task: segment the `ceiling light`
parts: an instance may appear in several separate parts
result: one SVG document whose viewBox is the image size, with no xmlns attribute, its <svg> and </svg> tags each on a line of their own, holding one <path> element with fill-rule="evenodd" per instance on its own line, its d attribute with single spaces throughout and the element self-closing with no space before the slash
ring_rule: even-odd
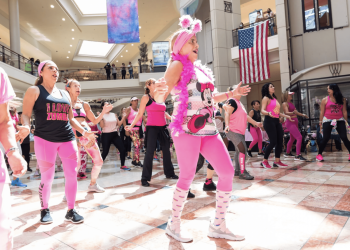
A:
<svg viewBox="0 0 350 250">
<path fill-rule="evenodd" d="M 62 21 L 65 21 L 65 18 L 62 18 Z"/>
<path fill-rule="evenodd" d="M 141 29 L 141 26 L 139 26 L 139 29 Z"/>
<path fill-rule="evenodd" d="M 119 60 L 115 61 L 118 62 L 118 61 Z"/>
<path fill-rule="evenodd" d="M 72 47 L 72 45 L 69 46 Z"/>
<path fill-rule="evenodd" d="M 71 39 L 74 40 L 74 37 Z"/>
<path fill-rule="evenodd" d="M 128 52 L 128 50 L 125 51 Z"/>
<path fill-rule="evenodd" d="M 54 8 L 54 5 L 50 5 L 51 8 Z"/>
<path fill-rule="evenodd" d="M 69 58 L 68 55 L 67 58 Z"/>
<path fill-rule="evenodd" d="M 131 44 L 131 46 L 134 46 L 134 44 Z"/>
<path fill-rule="evenodd" d="M 70 53 L 70 51 L 67 52 Z"/>
<path fill-rule="evenodd" d="M 74 31 L 74 29 L 71 30 Z"/>
<path fill-rule="evenodd" d="M 121 57 L 123 57 L 122 55 Z"/>
</svg>

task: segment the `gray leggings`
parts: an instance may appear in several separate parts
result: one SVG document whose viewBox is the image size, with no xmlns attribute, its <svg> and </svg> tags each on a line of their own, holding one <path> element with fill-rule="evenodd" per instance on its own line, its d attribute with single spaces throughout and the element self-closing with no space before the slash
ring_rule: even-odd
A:
<svg viewBox="0 0 350 250">
<path fill-rule="evenodd" d="M 247 159 L 247 147 L 245 141 L 245 135 L 244 135 L 230 131 L 226 134 L 228 138 L 234 145 L 235 147 L 235 169 L 236 171 L 240 171 L 239 157 L 239 153 L 244 153 L 245 155 L 245 159 Z"/>
</svg>

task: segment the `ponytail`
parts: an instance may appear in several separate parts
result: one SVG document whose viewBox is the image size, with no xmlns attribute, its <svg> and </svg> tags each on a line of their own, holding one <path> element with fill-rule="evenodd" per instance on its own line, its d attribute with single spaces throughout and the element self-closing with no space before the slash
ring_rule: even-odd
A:
<svg viewBox="0 0 350 250">
<path fill-rule="evenodd" d="M 39 86 L 40 85 L 43 83 L 43 78 L 44 77 L 40 76 L 36 79 L 35 84 L 35 86 Z"/>
</svg>

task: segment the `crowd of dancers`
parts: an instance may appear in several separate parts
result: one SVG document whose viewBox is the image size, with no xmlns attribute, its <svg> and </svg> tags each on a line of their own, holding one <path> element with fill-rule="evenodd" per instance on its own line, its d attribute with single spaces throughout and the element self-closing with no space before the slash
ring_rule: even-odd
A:
<svg viewBox="0 0 350 250">
<path fill-rule="evenodd" d="M 112 105 L 106 102 L 102 103 L 102 111 L 96 117 L 89 104 L 79 99 L 82 89 L 79 81 L 68 79 L 64 90 L 58 89 L 56 85 L 59 74 L 58 66 L 53 61 L 44 61 L 38 66 L 39 77 L 34 85 L 28 89 L 23 99 L 23 110 L 19 119 L 10 116 L 9 109 L 14 106 L 13 99 L 15 94 L 6 73 L 0 67 L 0 140 L 4 153 L 13 172 L 14 181 L 23 176 L 29 168 L 28 149 L 23 145 L 27 143 L 29 134 L 32 129 L 30 120 L 33 112 L 35 117 L 34 146 L 36 158 L 41 175 L 41 181 L 39 186 L 40 208 L 40 223 L 45 224 L 53 223 L 49 208 L 49 202 L 55 171 L 55 164 L 58 156 L 62 162 L 65 181 L 65 197 L 68 208 L 64 220 L 74 223 L 82 223 L 85 219 L 74 209 L 77 191 L 77 177 L 86 179 L 86 166 L 87 156 L 91 157 L 93 164 L 90 183 L 86 190 L 90 192 L 104 192 L 104 188 L 97 183 L 99 174 L 112 144 L 119 150 L 121 170 L 130 171 L 130 166 L 125 166 L 125 161 L 130 158 L 131 142 L 134 148 L 132 163 L 135 167 L 142 167 L 141 185 L 150 186 L 154 153 L 158 142 L 162 146 L 164 174 L 168 179 L 178 179 L 173 196 L 172 213 L 167 224 L 166 233 L 178 241 L 185 242 L 192 241 L 192 237 L 181 229 L 181 216 L 186 198 L 195 196 L 189 190 L 195 175 L 203 166 L 206 159 L 209 163 L 203 189 L 207 191 L 216 191 L 216 204 L 215 215 L 209 225 L 208 236 L 230 240 L 244 240 L 244 236 L 234 234 L 229 228 L 225 220 L 231 197 L 233 178 L 238 175 L 240 179 L 251 180 L 255 178 L 246 170 L 245 164 L 248 156 L 253 157 L 252 149 L 258 143 L 258 157 L 263 157 L 261 166 L 269 169 L 287 165 L 280 160 L 283 146 L 283 133 L 281 118 L 285 119 L 290 136 L 285 155 L 300 161 L 306 160 L 301 154 L 301 146 L 302 138 L 298 128 L 297 116 L 308 117 L 297 111 L 292 102 L 293 92 L 283 92 L 282 114 L 273 83 L 266 83 L 262 88 L 262 101 L 256 100 L 251 103 L 252 108 L 248 113 L 239 99 L 250 92 L 250 87 L 240 83 L 232 87 L 226 92 L 218 93 L 215 89 L 213 71 L 197 62 L 199 47 L 197 41 L 196 34 L 201 31 L 201 22 L 184 15 L 180 20 L 181 29 L 173 35 L 170 42 L 172 54 L 164 77 L 158 80 L 150 79 L 145 83 L 145 93 L 140 102 L 136 96 L 131 98 L 129 107 L 122 109 L 119 117 L 112 111 Z M 331 134 L 331 130 L 335 127 L 350 153 L 350 143 L 347 137 L 347 114 L 345 100 L 336 84 L 330 84 L 327 89 L 329 95 L 322 100 L 319 124 L 323 129 L 323 140 L 319 147 L 318 161 L 323 161 L 322 154 Z M 2 151 L 0 153 L 0 249 L 11 249 L 12 243 L 10 213 L 10 181 Z M 172 140 L 174 144 L 179 170 L 179 177 L 175 173 L 170 150 Z M 174 104 L 174 111 L 171 115 L 166 112 L 165 100 L 171 94 Z M 262 128 L 266 131 L 270 143 L 263 152 Z M 228 151 L 228 140 L 235 145 L 234 165 Z M 247 149 L 245 137 L 247 124 L 253 140 Z M 146 151 L 144 160 L 141 164 L 140 155 L 143 136 Z M 274 148 L 275 159 L 271 167 L 269 157 Z M 292 155 L 292 146 L 296 139 L 296 156 Z M 213 181 L 214 171 L 218 176 L 217 185 Z M 98 132 L 97 123 L 102 129 L 102 136 Z M 99 145 L 100 140 L 102 144 L 102 154 Z M 141 128 L 145 123 L 145 131 Z M 263 123 L 261 115 L 265 116 Z"/>
</svg>

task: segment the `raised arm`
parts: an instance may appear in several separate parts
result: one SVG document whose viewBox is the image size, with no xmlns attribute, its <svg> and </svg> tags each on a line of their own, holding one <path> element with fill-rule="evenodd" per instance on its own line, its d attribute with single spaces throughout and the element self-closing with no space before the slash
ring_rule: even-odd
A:
<svg viewBox="0 0 350 250">
<path fill-rule="evenodd" d="M 89 104 L 90 103 L 84 102 L 83 101 L 84 109 L 86 112 L 87 117 L 92 123 L 97 124 L 103 119 L 103 115 L 107 113 L 113 109 L 113 105 L 112 104 L 104 105 L 103 109 L 99 116 L 97 117 L 95 117 L 94 113 L 93 113 Z"/>
<path fill-rule="evenodd" d="M 145 111 L 146 105 L 147 104 L 149 100 L 149 96 L 148 95 L 144 95 L 141 99 L 139 110 L 131 125 L 130 126 L 126 126 L 125 129 L 128 131 L 132 129 L 138 121 L 142 118 Z"/>
<path fill-rule="evenodd" d="M 217 93 L 213 95 L 213 98 L 214 102 L 218 103 L 221 102 L 228 100 L 230 98 L 232 98 L 240 96 L 246 96 L 251 90 L 252 89 L 248 86 L 250 85 L 241 86 L 242 84 L 242 82 L 240 82 L 235 90 L 221 93 Z"/>
</svg>

